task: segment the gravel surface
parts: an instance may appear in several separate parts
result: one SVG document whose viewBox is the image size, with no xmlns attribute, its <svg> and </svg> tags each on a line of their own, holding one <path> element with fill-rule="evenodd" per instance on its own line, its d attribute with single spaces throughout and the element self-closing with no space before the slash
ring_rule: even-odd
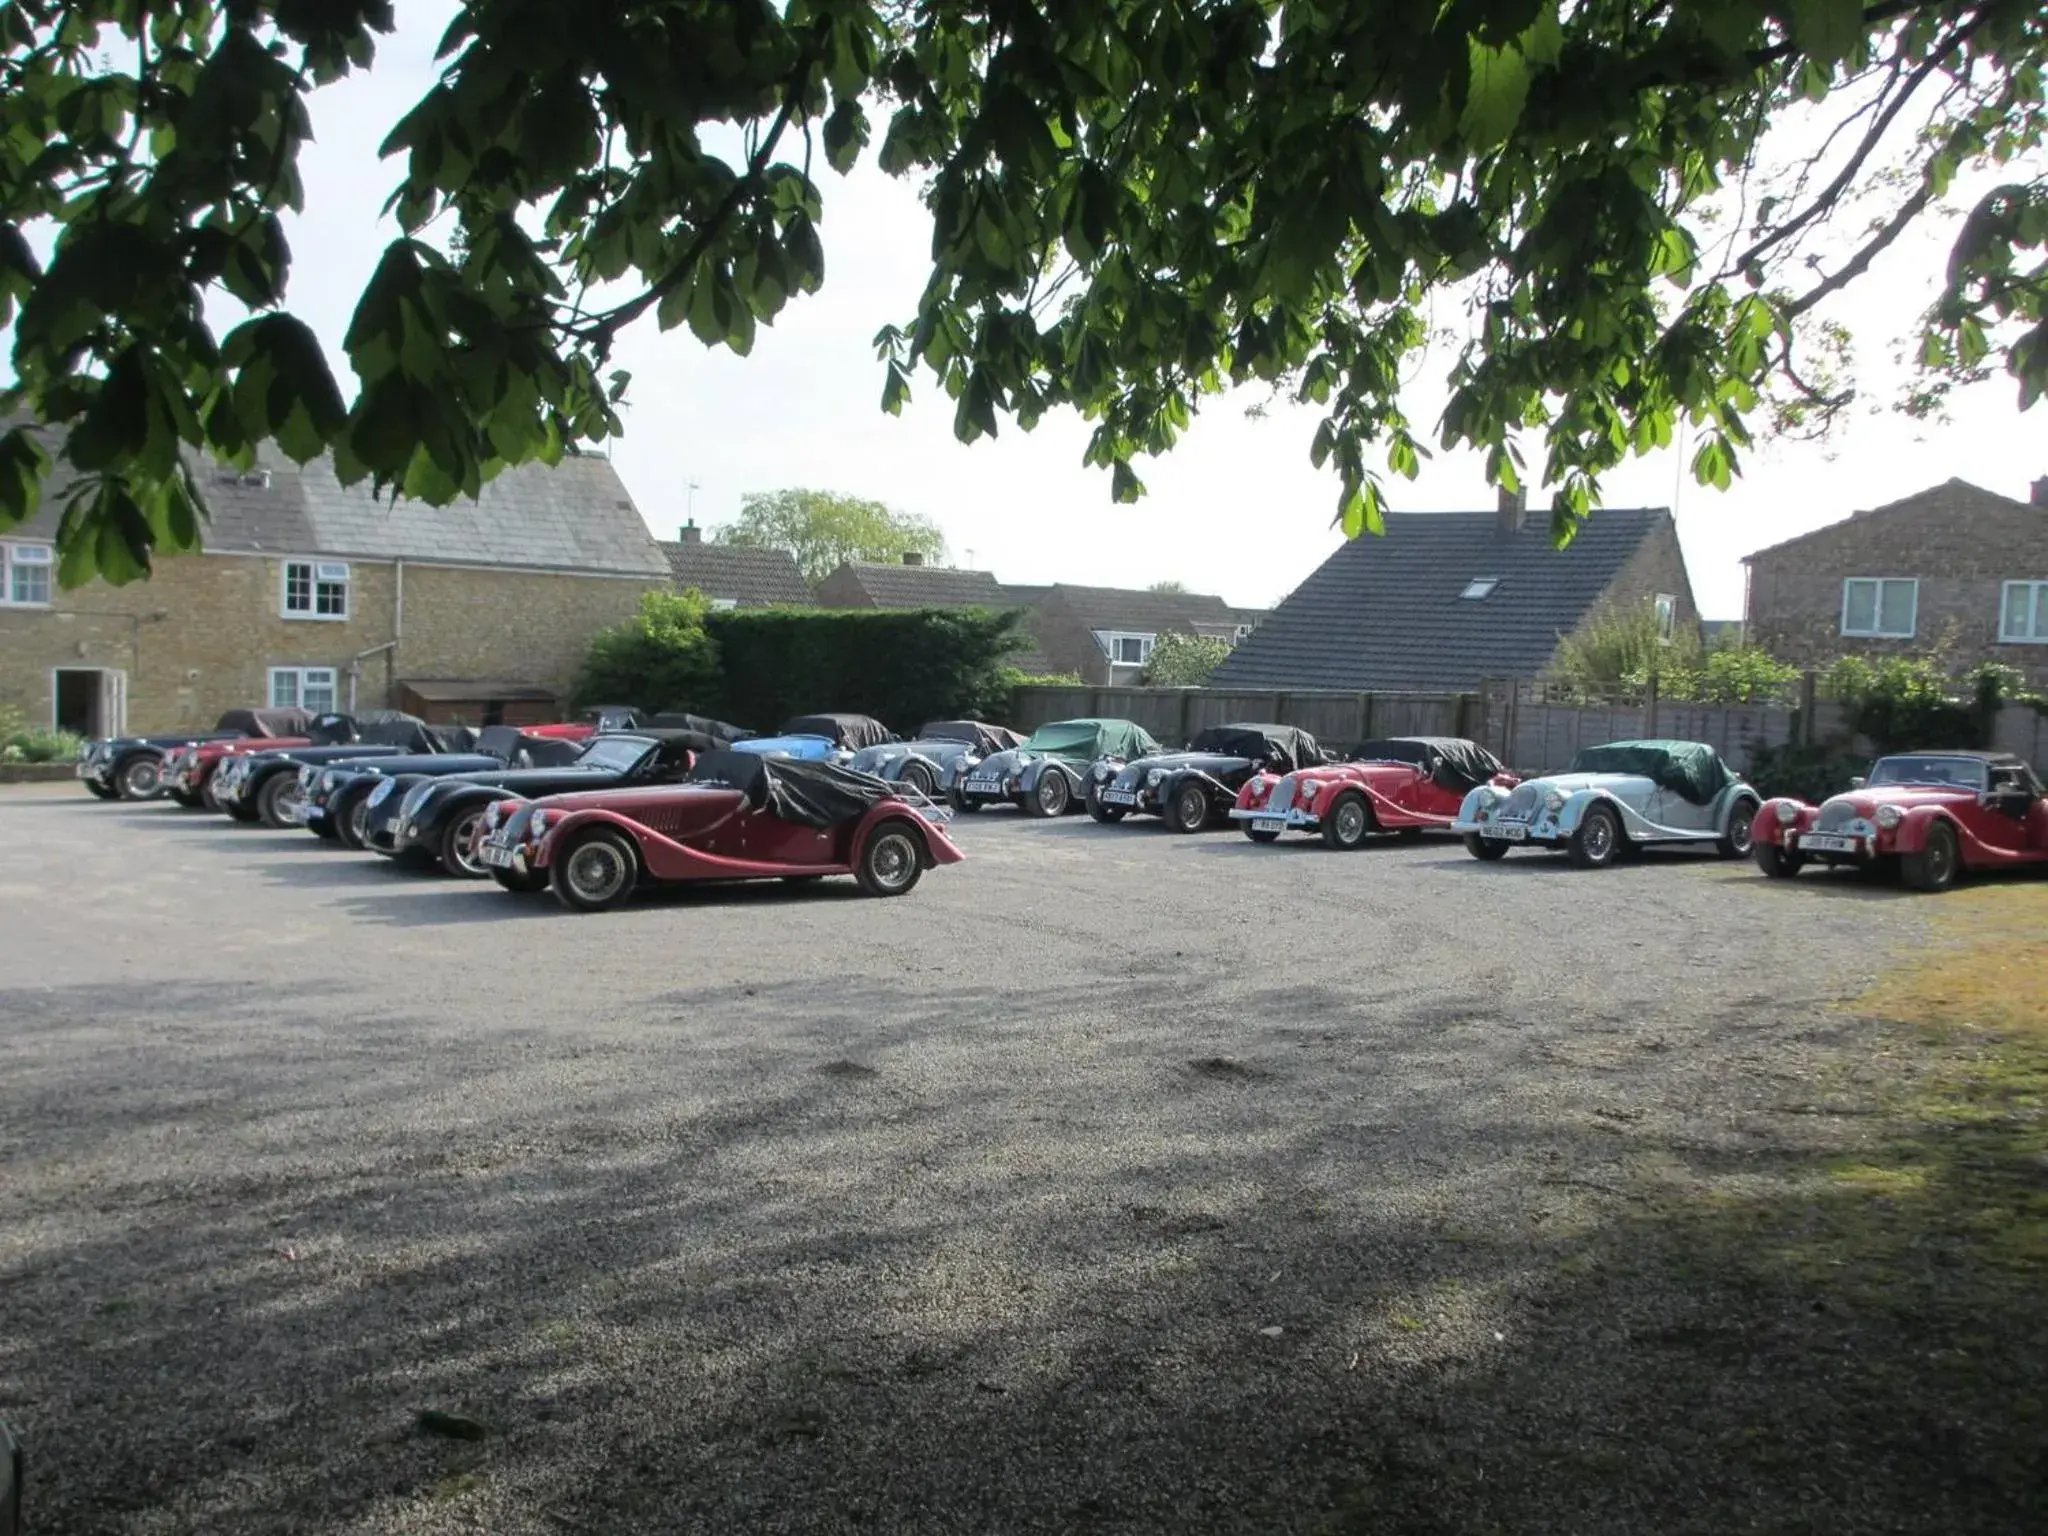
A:
<svg viewBox="0 0 2048 1536">
<path fill-rule="evenodd" d="M 1355 853 L 990 813 L 960 824 L 968 859 L 895 902 L 859 898 L 849 882 L 690 893 L 594 918 L 167 806 L 103 806 L 68 788 L 0 796 L 0 1412 L 28 1433 L 35 1532 L 1185 1531 L 1910 1529 L 1919 1482 L 1827 1417 L 1826 1362 L 1783 1340 L 1796 1390 L 1775 1399 L 1769 1297 L 1739 1326 L 1635 1229 L 1646 1191 L 1771 1181 L 1866 1134 L 1863 1026 L 1832 1006 L 1922 933 L 1924 907 L 1843 879 L 1768 885 L 1745 865 L 1668 855 L 1594 874 L 1534 855 L 1483 866 L 1446 841 L 1396 841 Z M 1961 1493 L 1926 1495 L 1956 1530 L 1978 1517 Z M 1762 1435 L 1786 1454 L 1730 1459 L 1729 1434 Z"/>
</svg>

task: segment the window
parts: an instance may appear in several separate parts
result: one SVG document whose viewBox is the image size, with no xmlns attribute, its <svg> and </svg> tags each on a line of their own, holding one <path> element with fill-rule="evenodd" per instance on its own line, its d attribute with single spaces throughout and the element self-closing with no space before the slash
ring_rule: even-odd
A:
<svg viewBox="0 0 2048 1536">
<path fill-rule="evenodd" d="M 2004 583 L 2000 632 L 2001 641 L 2011 643 L 2048 643 L 2048 582 L 2017 581 Z"/>
<path fill-rule="evenodd" d="M 709 611 L 733 611 L 737 609 L 738 603 L 736 599 L 730 598 L 713 598 L 709 600 Z"/>
<path fill-rule="evenodd" d="M 1490 597 L 1500 583 L 1500 577 L 1474 577 L 1466 586 L 1460 595 L 1463 600 L 1482 600 Z"/>
<path fill-rule="evenodd" d="M 0 544 L 0 604 L 19 606 L 47 606 L 51 601 L 52 550 L 49 545 Z"/>
<path fill-rule="evenodd" d="M 1917 581 L 1912 579 L 1852 578 L 1844 582 L 1841 634 L 1848 637 L 1912 638 L 1916 631 L 1917 607 Z"/>
<path fill-rule="evenodd" d="M 1675 629 L 1676 609 L 1676 597 L 1670 594 L 1655 594 L 1654 605 L 1659 636 L 1662 641 L 1669 643 L 1673 638 Z"/>
<path fill-rule="evenodd" d="M 1148 633 L 1112 632 L 1098 632 L 1097 636 L 1113 664 L 1139 666 L 1147 662 L 1156 636 Z"/>
<path fill-rule="evenodd" d="M 344 562 L 287 561 L 284 567 L 284 586 L 282 612 L 285 617 L 342 620 L 348 618 L 349 566 Z"/>
<path fill-rule="evenodd" d="M 277 708 L 299 707 L 316 714 L 334 712 L 337 708 L 337 669 L 330 667 L 275 667 L 270 669 L 270 705 Z"/>
</svg>

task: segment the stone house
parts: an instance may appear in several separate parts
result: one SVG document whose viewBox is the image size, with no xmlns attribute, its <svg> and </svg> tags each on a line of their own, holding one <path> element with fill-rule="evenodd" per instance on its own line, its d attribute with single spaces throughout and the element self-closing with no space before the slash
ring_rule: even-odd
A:
<svg viewBox="0 0 2048 1536">
<path fill-rule="evenodd" d="M 695 589 L 704 595 L 716 611 L 747 607 L 810 606 L 813 597 L 790 551 L 703 543 L 700 530 L 692 521 L 681 527 L 677 541 L 659 544 L 668 561 L 674 585 L 680 589 Z"/>
<path fill-rule="evenodd" d="M 209 726 L 225 709 L 256 704 L 338 709 L 405 706 L 439 720 L 530 720 L 558 713 L 566 703 L 592 633 L 631 615 L 643 593 L 669 586 L 669 566 L 609 461 L 599 457 L 571 457 L 554 470 L 537 464 L 507 471 L 485 486 L 480 500 L 441 507 L 373 497 L 367 483 L 344 488 L 324 459 L 300 467 L 278 459 L 245 476 L 217 466 L 196 472 L 208 507 L 202 553 L 160 559 L 150 579 L 118 588 L 99 581 L 67 593 L 55 585 L 51 543 L 60 513 L 61 486 L 48 484 L 39 514 L 0 539 L 0 700 L 35 720 L 93 734 L 167 732 Z"/>
<path fill-rule="evenodd" d="M 2018 666 L 2035 686 L 2048 685 L 2048 477 L 2041 478 L 2024 502 L 1954 479 L 1747 556 L 1746 633 L 1751 640 L 1790 662 L 1820 668 L 1843 656 L 1936 656 L 1958 669 L 1988 661 Z"/>
<path fill-rule="evenodd" d="M 1554 548 L 1547 515 L 1530 515 L 1525 496 L 1502 493 L 1493 512 L 1388 513 L 1383 535 L 1347 540 L 1251 633 L 1209 680 L 1212 687 L 1470 693 L 1486 679 L 1534 678 L 1548 670 L 1563 640 L 1604 611 L 1650 605 L 1668 637 L 1697 630 L 1699 619 L 1675 523 L 1666 508 L 1599 508 L 1564 549 Z"/>
<path fill-rule="evenodd" d="M 1236 646 L 1264 617 L 1260 612 L 1234 609 L 1217 595 L 1079 586 L 1057 583 L 1045 588 L 1011 589 L 1031 611 L 1028 625 L 1044 658 L 1046 672 L 1075 674 L 1094 686 L 1138 686 L 1153 648 L 1161 636 L 1174 632 L 1204 636 Z"/>
</svg>

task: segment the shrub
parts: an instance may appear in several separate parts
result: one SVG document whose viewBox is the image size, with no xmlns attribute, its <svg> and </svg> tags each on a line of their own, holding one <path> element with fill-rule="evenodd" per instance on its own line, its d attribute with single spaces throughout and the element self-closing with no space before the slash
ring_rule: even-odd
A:
<svg viewBox="0 0 2048 1536">
<path fill-rule="evenodd" d="M 1666 672 L 1692 668 L 1698 657 L 1697 638 L 1682 632 L 1669 642 L 1663 638 L 1654 606 L 1645 603 L 1626 607 L 1606 607 L 1560 641 L 1549 670 L 1550 677 L 1574 690 L 1597 694 L 1623 688 L 1640 688 L 1653 670 L 1662 678 Z"/>
<path fill-rule="evenodd" d="M 794 714 L 839 709 L 873 715 L 900 732 L 912 730 L 927 719 L 1006 713 L 1010 686 L 1004 657 L 1027 642 L 1017 629 L 1018 612 L 991 613 L 981 609 L 874 611 L 766 609 L 711 614 L 708 628 L 717 642 L 721 680 L 717 714 L 767 730 Z"/>
<path fill-rule="evenodd" d="M 1230 654 L 1230 646 L 1224 640 L 1180 632 L 1169 632 L 1159 637 L 1149 656 L 1143 676 L 1144 685 L 1164 687 L 1191 687 L 1203 685 L 1210 675 Z"/>
<path fill-rule="evenodd" d="M 1815 803 L 1848 789 L 1853 778 L 1867 775 L 1871 760 L 1830 745 L 1801 746 L 1788 745 L 1779 747 L 1759 747 L 1752 750 L 1747 779 L 1766 798 L 1787 796 Z"/>
<path fill-rule="evenodd" d="M 1953 679 L 1933 660 L 1903 657 L 1874 660 L 1851 656 L 1837 661 L 1820 680 L 1824 691 L 1847 706 L 1853 730 L 1870 741 L 1880 754 L 1919 748 L 1979 749 L 1989 743 L 1997 714 L 2005 703 L 2024 700 L 2021 675 L 2011 668 L 1993 664 L 1981 666 L 1960 680 Z"/>
<path fill-rule="evenodd" d="M 646 593 L 633 619 L 593 636 L 576 690 L 579 704 L 627 704 L 651 711 L 675 707 L 710 713 L 719 696 L 719 650 L 705 626 L 709 610 L 707 600 L 694 589 L 681 592 Z"/>
</svg>

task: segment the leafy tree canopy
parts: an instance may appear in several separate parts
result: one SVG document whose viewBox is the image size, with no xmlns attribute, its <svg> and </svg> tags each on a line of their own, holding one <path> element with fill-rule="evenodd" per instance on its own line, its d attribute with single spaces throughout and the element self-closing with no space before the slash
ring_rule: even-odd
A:
<svg viewBox="0 0 2048 1536">
<path fill-rule="evenodd" d="M 1228 656 L 1231 648 L 1225 640 L 1180 632 L 1169 632 L 1159 636 L 1150 653 L 1143 676 L 1144 683 L 1149 686 L 1180 687 L 1200 686 Z"/>
<path fill-rule="evenodd" d="M 1185 584 L 1177 580 L 1164 580 L 1151 583 L 1146 590 L 1156 593 L 1167 594 L 1185 594 L 1187 590 Z"/>
<path fill-rule="evenodd" d="M 946 391 L 965 441 L 1070 405 L 1095 424 L 1087 454 L 1123 501 L 1143 492 L 1134 461 L 1170 448 L 1204 398 L 1247 379 L 1285 386 L 1323 411 L 1312 457 L 1334 468 L 1345 530 L 1378 527 L 1381 472 L 1414 473 L 1425 438 L 1485 450 L 1490 478 L 1511 487 L 1536 466 L 1561 536 L 1595 504 L 1601 473 L 1696 426 L 1698 477 L 1725 486 L 1762 411 L 1826 406 L 1841 393 L 1802 369 L 1803 325 L 1977 163 L 2009 171 L 1959 222 L 1947 276 L 1925 320 L 1926 403 L 1952 382 L 2003 365 L 2030 406 L 2048 382 L 2048 183 L 2038 171 L 2048 24 L 2038 0 L 1022 0 L 469 0 L 442 42 L 443 75 L 389 133 L 400 225 L 341 340 L 355 382 L 343 387 L 288 302 L 284 211 L 299 207 L 307 93 L 371 62 L 391 0 L 9 0 L 0 10 L 0 321 L 14 320 L 15 410 L 53 423 L 76 478 L 59 536 L 62 580 L 141 575 L 152 552 L 195 542 L 200 496 L 181 469 L 180 443 L 244 460 L 266 439 L 299 460 L 331 448 L 342 475 L 438 503 L 471 493 L 500 468 L 617 434 L 624 378 L 608 369 L 618 334 L 643 321 L 744 353 L 785 304 L 825 279 L 823 175 L 867 156 L 922 187 L 932 223 L 930 276 L 915 312 L 879 332 L 883 409 L 896 412 L 921 378 Z M 1402 412 L 1403 367 L 1460 305 L 1468 323 L 1433 430 Z M 1830 98 L 1848 105 L 1812 161 L 1768 187 L 1753 184 L 1769 129 Z M 32 510 L 49 463 L 43 447 L 18 430 L 0 438 L 0 530 Z M 252 315 L 216 336 L 203 302 L 219 290 Z"/>
<path fill-rule="evenodd" d="M 713 532 L 714 543 L 790 550 L 806 580 L 814 583 L 847 561 L 897 562 L 904 553 L 915 553 L 932 562 L 944 558 L 945 544 L 941 531 L 925 517 L 896 513 L 880 502 L 803 488 L 744 495 L 739 519 Z"/>
</svg>

